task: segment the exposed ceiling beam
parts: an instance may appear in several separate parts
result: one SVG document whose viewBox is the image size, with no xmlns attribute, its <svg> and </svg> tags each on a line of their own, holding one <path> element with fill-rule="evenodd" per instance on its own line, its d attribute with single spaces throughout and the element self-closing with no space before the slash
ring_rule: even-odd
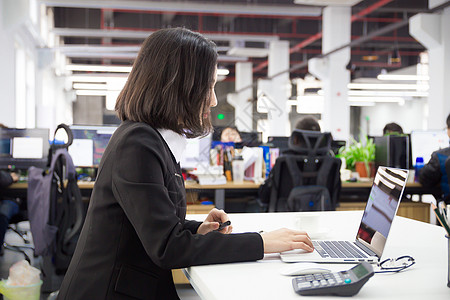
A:
<svg viewBox="0 0 450 300">
<path fill-rule="evenodd" d="M 63 7 L 84 8 L 107 9 L 136 10 L 170 12 L 193 12 L 230 14 L 235 15 L 243 14 L 279 16 L 320 16 L 322 11 L 322 7 L 317 7 L 293 5 L 278 5 L 246 4 L 230 4 L 193 2 L 167 1 L 123 1 L 107 0 L 103 1 L 99 0 L 95 1 L 89 0 L 39 0 L 39 2 L 51 7 Z"/>
<path fill-rule="evenodd" d="M 69 44 L 67 45 L 63 45 L 54 47 L 51 49 L 61 51 L 62 53 L 77 52 L 85 51 L 86 52 L 116 52 L 114 53 L 123 52 L 129 52 L 138 53 L 141 47 L 140 45 L 132 46 L 126 46 L 104 45 L 95 45 L 73 44 Z M 217 52 L 223 51 L 227 51 L 231 48 L 227 46 L 220 46 L 216 47 Z"/>
<path fill-rule="evenodd" d="M 393 0 L 379 0 L 379 1 L 375 3 L 361 11 L 351 16 L 351 22 L 353 22 L 361 18 L 377 9 L 386 4 L 392 1 Z M 289 49 L 289 53 L 291 54 L 298 51 L 303 48 L 322 38 L 322 32 L 319 32 L 314 35 L 308 38 L 294 46 Z M 261 63 L 257 66 L 253 68 L 254 73 L 255 72 L 261 70 L 268 66 L 268 61 L 266 61 Z"/>
<path fill-rule="evenodd" d="M 155 31 L 120 30 L 100 29 L 88 29 L 66 28 L 55 28 L 50 31 L 55 35 L 65 37 L 83 37 L 100 38 L 105 37 L 129 39 L 144 39 L 148 37 L 148 36 Z M 279 37 L 275 35 L 260 35 L 238 34 L 234 34 L 222 33 L 213 34 L 203 33 L 202 35 L 213 41 L 228 41 L 233 42 L 242 40 L 256 42 L 268 42 L 276 40 L 279 40 Z"/>
<path fill-rule="evenodd" d="M 69 58 L 76 58 L 81 59 L 79 58 L 90 59 L 123 59 L 132 60 L 136 58 L 138 54 L 137 52 L 126 52 L 122 53 L 118 52 L 89 52 L 80 50 L 78 51 L 70 51 L 64 52 L 64 55 Z M 229 63 L 242 62 L 249 61 L 247 57 L 234 56 L 226 55 L 218 55 L 217 61 L 220 63 Z"/>
</svg>

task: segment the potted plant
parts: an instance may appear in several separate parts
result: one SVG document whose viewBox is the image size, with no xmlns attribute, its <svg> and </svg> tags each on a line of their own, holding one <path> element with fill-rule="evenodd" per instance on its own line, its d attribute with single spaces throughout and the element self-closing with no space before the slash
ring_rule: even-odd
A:
<svg viewBox="0 0 450 300">
<path fill-rule="evenodd" d="M 338 153 L 338 157 L 344 158 L 348 169 L 354 170 L 358 172 L 361 177 L 373 177 L 375 172 L 374 164 L 375 156 L 375 145 L 373 139 L 369 139 L 366 134 L 364 138 L 363 142 L 358 142 L 352 137 L 349 145 L 340 148 Z"/>
</svg>

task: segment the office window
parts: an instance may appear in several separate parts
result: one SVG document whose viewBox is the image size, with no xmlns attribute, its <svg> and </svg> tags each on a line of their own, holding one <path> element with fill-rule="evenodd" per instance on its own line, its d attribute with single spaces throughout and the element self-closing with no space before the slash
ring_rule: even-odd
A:
<svg viewBox="0 0 450 300">
<path fill-rule="evenodd" d="M 34 128 L 36 123 L 35 112 L 35 66 L 32 58 L 19 43 L 15 43 L 15 95 L 16 93 L 15 102 L 15 127 L 20 128 Z"/>
</svg>

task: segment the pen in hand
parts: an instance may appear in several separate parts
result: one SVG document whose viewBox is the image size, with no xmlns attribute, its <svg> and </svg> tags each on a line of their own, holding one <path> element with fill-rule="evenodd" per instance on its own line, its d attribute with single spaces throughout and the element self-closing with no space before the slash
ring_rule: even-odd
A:
<svg viewBox="0 0 450 300">
<path fill-rule="evenodd" d="M 219 222 L 219 228 L 214 231 L 220 231 L 224 229 L 226 227 L 230 225 L 231 225 L 231 221 L 228 220 L 228 221 L 221 223 L 223 222 Z"/>
</svg>

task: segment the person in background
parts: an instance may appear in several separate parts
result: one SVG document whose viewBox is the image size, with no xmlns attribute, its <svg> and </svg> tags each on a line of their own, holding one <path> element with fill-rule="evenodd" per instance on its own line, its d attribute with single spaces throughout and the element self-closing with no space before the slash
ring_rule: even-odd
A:
<svg viewBox="0 0 450 300">
<path fill-rule="evenodd" d="M 450 146 L 433 152 L 429 161 L 424 167 L 420 169 L 418 179 L 421 184 L 426 187 L 433 187 L 440 183 L 441 185 L 442 195 L 434 195 L 438 199 L 442 199 L 447 203 L 445 204 L 450 204 L 450 190 L 448 181 L 448 177 L 450 174 L 445 174 L 445 162 L 450 156 Z M 447 133 L 450 139 L 450 114 L 449 114 L 446 121 L 447 125 Z"/>
<path fill-rule="evenodd" d="M 307 232 L 282 229 L 260 234 L 255 232 L 231 234 L 232 226 L 228 226 L 218 231 L 220 224 L 230 220 L 224 210 L 212 209 L 203 222 L 186 220 L 186 192 L 178 163 L 186 146 L 186 139 L 207 135 L 212 130 L 210 108 L 218 105 L 214 89 L 217 79 L 217 52 L 214 44 L 199 34 L 183 28 L 171 28 L 156 31 L 145 40 L 137 57 L 127 81 L 116 102 L 116 111 L 122 122 L 111 138 L 100 163 L 85 222 L 69 267 L 59 291 L 58 299 L 82 300 L 93 299 L 99 300 L 136 299 L 179 299 L 173 282 L 171 269 L 200 265 L 260 260 L 267 253 L 277 253 L 293 249 L 302 249 L 309 252 L 314 250 Z"/>
<path fill-rule="evenodd" d="M 396 134 L 398 135 L 403 134 L 403 130 L 401 126 L 399 124 L 392 122 L 387 124 L 386 124 L 384 128 L 383 129 L 383 135 L 387 135 Z"/>
<path fill-rule="evenodd" d="M 222 142 L 231 142 L 238 143 L 242 142 L 242 140 L 239 131 L 234 127 L 227 127 L 222 130 L 220 140 Z"/>
<path fill-rule="evenodd" d="M 19 204 L 17 199 L 8 199 L 0 199 L 0 252 L 3 246 L 4 237 L 10 221 L 13 216 L 19 213 Z M 2 189 L 6 188 L 13 183 L 18 181 L 19 177 L 16 173 L 12 172 L 8 172 L 0 169 L 0 188 Z M 9 128 L 4 125 L 0 123 L 0 128 Z"/>
<path fill-rule="evenodd" d="M 311 116 L 307 116 L 303 117 L 296 123 L 295 128 L 296 129 L 314 131 L 321 131 L 321 128 L 317 119 Z"/>
</svg>

